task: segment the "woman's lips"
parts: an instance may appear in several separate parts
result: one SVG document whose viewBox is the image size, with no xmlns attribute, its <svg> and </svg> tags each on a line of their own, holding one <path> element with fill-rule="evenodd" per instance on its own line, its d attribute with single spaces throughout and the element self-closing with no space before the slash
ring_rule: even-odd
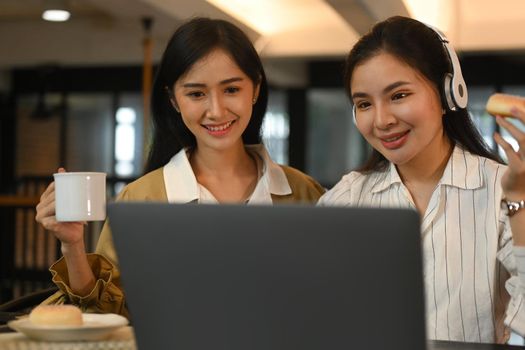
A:
<svg viewBox="0 0 525 350">
<path fill-rule="evenodd" d="M 221 136 L 227 133 L 230 129 L 235 120 L 233 120 L 219 125 L 202 125 L 208 132 L 209 133 L 215 136 Z"/>
<path fill-rule="evenodd" d="M 395 149 L 399 148 L 407 141 L 408 135 L 410 131 L 408 129 L 408 131 L 401 133 L 392 134 L 380 137 L 381 144 L 386 148 L 389 149 Z"/>
</svg>

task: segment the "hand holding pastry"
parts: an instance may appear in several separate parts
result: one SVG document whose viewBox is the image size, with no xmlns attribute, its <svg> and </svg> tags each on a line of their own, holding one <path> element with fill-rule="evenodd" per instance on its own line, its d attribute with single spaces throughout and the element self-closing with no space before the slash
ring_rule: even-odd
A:
<svg viewBox="0 0 525 350">
<path fill-rule="evenodd" d="M 525 127 L 525 98 L 508 95 L 498 94 L 492 96 L 487 104 L 487 110 L 490 113 L 496 113 L 496 121 L 499 126 L 505 129 L 517 140 L 519 148 L 516 151 L 499 133 L 495 133 L 494 138 L 496 142 L 504 151 L 507 157 L 509 167 L 502 179 L 502 185 L 505 195 L 511 200 L 520 200 L 525 199 L 525 132 L 514 124 L 502 117 L 502 115 L 519 120 Z"/>
<path fill-rule="evenodd" d="M 504 151 L 508 160 L 508 168 L 502 177 L 501 184 L 507 205 L 513 236 L 514 245 L 519 246 L 525 246 L 525 130 L 525 103 L 520 102 L 520 99 L 512 99 L 511 105 L 512 106 L 505 105 L 504 109 L 498 109 L 498 111 L 503 113 L 509 118 L 504 118 L 500 115 L 496 114 L 496 121 L 499 126 L 507 130 L 518 143 L 518 149 L 516 150 L 498 133 L 493 134 L 496 142 Z M 520 127 L 510 122 L 509 117 L 518 120 L 523 126 Z M 488 105 L 486 109 L 495 114 L 495 109 Z M 509 98 L 507 102 L 511 101 Z"/>
</svg>

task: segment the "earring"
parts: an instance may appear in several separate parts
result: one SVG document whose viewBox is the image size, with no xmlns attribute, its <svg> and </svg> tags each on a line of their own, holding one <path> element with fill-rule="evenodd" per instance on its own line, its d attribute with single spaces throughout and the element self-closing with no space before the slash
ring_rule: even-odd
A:
<svg viewBox="0 0 525 350">
<path fill-rule="evenodd" d="M 174 100 L 170 98 L 170 103 L 172 106 L 176 111 L 176 112 L 180 114 L 180 111 L 177 105 L 174 101 Z"/>
<path fill-rule="evenodd" d="M 253 106 L 256 102 L 257 100 L 257 99 L 255 96 L 252 101 Z"/>
</svg>

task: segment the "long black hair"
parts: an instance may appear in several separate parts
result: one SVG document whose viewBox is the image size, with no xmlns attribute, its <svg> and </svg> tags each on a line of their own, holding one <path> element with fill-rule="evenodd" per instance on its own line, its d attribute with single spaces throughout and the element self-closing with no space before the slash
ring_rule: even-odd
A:
<svg viewBox="0 0 525 350">
<path fill-rule="evenodd" d="M 227 21 L 207 18 L 197 17 L 183 24 L 177 29 L 169 41 L 163 55 L 154 80 L 151 99 L 152 121 L 153 125 L 152 141 L 147 162 L 145 168 L 145 172 L 149 172 L 166 164 L 170 158 L 183 148 L 196 146 L 196 140 L 194 136 L 182 121 L 181 114 L 174 109 L 170 101 L 171 89 L 177 80 L 190 69 L 199 60 L 215 49 L 219 48 L 227 52 L 240 68 L 252 81 L 254 85 L 260 84 L 259 94 L 253 109 L 250 121 L 242 136 L 243 142 L 247 144 L 254 144 L 261 143 L 261 128 L 268 101 L 268 90 L 266 78 L 260 58 L 250 40 L 242 30 Z"/>
<path fill-rule="evenodd" d="M 345 62 L 344 77 L 344 82 L 347 95 L 351 100 L 351 79 L 356 66 L 382 52 L 389 53 L 417 70 L 431 82 L 440 93 L 441 105 L 446 106 L 443 86 L 446 73 L 452 72 L 452 65 L 438 34 L 433 30 L 417 20 L 400 16 L 394 16 L 375 25 L 371 30 L 359 40 L 351 50 Z M 459 145 L 470 152 L 474 154 L 492 159 L 501 163 L 500 157 L 490 150 L 469 116 L 467 109 L 459 109 L 455 111 L 445 108 L 445 114 L 442 120 L 445 133 L 452 142 Z M 357 170 L 363 172 L 383 170 L 388 166 L 389 162 L 381 153 L 373 149 L 367 161 Z"/>
</svg>

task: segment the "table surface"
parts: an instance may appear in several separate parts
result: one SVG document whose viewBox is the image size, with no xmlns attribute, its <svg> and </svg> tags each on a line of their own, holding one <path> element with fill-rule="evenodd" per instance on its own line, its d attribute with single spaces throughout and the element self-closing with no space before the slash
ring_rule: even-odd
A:
<svg viewBox="0 0 525 350">
<path fill-rule="evenodd" d="M 10 349 L 15 350 L 19 349 L 30 350 L 99 350 L 107 349 L 118 350 L 137 350 L 132 327 L 128 326 L 118 329 L 110 334 L 105 340 L 97 341 L 60 342 L 52 342 L 31 340 L 24 335 L 16 332 L 2 333 L 0 335 L 0 350 L 5 350 Z"/>
<path fill-rule="evenodd" d="M 126 326 L 119 329 L 112 333 L 107 339 L 100 341 L 62 342 L 48 342 L 32 340 L 20 333 L 12 332 L 0 334 L 0 350 L 8 349 L 41 350 L 101 350 L 105 349 L 122 350 L 137 350 L 133 330 L 131 326 Z M 427 350 L 512 350 L 525 349 L 525 347 L 520 347 L 507 345 L 481 344 L 453 342 L 439 341 L 429 341 Z M 373 350 L 373 343 L 369 349 Z"/>
<path fill-rule="evenodd" d="M 524 347 L 507 345 L 495 344 L 466 343 L 460 342 L 436 341 L 429 341 L 427 350 L 511 350 L 524 349 Z"/>
</svg>

